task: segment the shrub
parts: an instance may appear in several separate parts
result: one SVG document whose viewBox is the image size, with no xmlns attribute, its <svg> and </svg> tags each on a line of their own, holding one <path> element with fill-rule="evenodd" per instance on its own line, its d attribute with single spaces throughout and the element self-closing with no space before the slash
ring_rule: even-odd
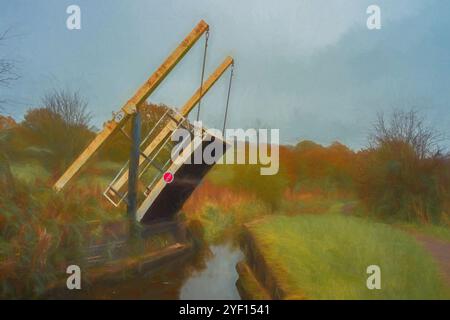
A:
<svg viewBox="0 0 450 320">
<path fill-rule="evenodd" d="M 423 222 L 437 222 L 442 219 L 448 202 L 449 191 L 449 161 L 436 144 L 435 135 L 431 129 L 426 128 L 417 113 L 411 112 L 395 111 L 388 125 L 381 116 L 376 124 L 371 146 L 359 155 L 358 194 L 365 204 L 379 216 L 407 220 L 419 220 Z"/>
<path fill-rule="evenodd" d="M 355 153 L 345 146 L 337 142 L 332 143 L 329 147 L 325 147 L 310 141 L 302 141 L 296 145 L 293 151 L 296 164 L 296 172 L 297 180 L 295 186 L 303 190 L 315 191 L 320 190 L 323 192 L 341 191 L 352 191 L 354 186 L 353 184 L 354 178 L 354 169 L 353 165 L 355 157 Z M 287 161 L 282 160 L 282 165 Z"/>
<path fill-rule="evenodd" d="M 34 183 L 26 183 L 14 178 L 9 169 L 8 163 L 3 159 L 0 164 L 0 297 L 7 298 L 24 298 L 35 297 L 44 292 L 48 285 L 63 275 L 67 266 L 74 263 L 83 267 L 86 245 L 95 238 L 90 221 L 97 220 L 105 221 L 117 218 L 114 213 L 98 204 L 98 196 L 94 191 L 93 187 L 78 189 L 74 187 L 62 193 L 56 194 L 44 183 L 38 181 Z"/>
<path fill-rule="evenodd" d="M 26 114 L 25 118 L 20 127 L 16 132 L 13 142 L 19 144 L 26 143 L 24 158 L 33 158 L 40 159 L 43 164 L 49 169 L 59 171 L 67 167 L 82 150 L 93 136 L 89 128 L 83 125 L 67 123 L 62 116 L 46 108 L 30 109 Z"/>
<path fill-rule="evenodd" d="M 243 191 L 254 195 L 259 199 L 268 205 L 269 205 L 272 211 L 277 210 L 280 206 L 284 192 L 288 184 L 288 181 L 284 173 L 281 170 L 278 174 L 265 176 L 260 174 L 260 170 L 259 166 L 251 165 L 235 165 L 233 169 L 234 172 L 231 184 L 233 189 L 237 191 Z"/>
</svg>

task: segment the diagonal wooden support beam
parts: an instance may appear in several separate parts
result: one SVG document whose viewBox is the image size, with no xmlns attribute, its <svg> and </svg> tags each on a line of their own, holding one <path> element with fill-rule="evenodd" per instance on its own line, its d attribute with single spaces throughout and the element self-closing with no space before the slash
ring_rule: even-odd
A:
<svg viewBox="0 0 450 320">
<path fill-rule="evenodd" d="M 191 32 L 144 84 L 139 88 L 135 94 L 122 108 L 118 115 L 112 120 L 107 122 L 102 130 L 89 145 L 56 182 L 53 189 L 60 191 L 66 184 L 117 129 L 123 126 L 131 115 L 135 112 L 137 107 L 141 105 L 166 77 L 197 41 L 209 28 L 208 24 L 202 19 Z"/>
<path fill-rule="evenodd" d="M 232 57 L 227 57 L 222 63 L 209 77 L 204 83 L 185 104 L 182 108 L 180 113 L 182 117 L 187 117 L 190 112 L 204 95 L 208 92 L 211 88 L 223 74 L 234 62 Z M 158 134 L 150 144 L 142 152 L 145 156 L 149 156 L 157 147 L 161 142 L 165 139 L 177 128 L 177 124 L 174 120 L 170 120 L 167 124 Z M 128 170 L 123 172 L 123 173 L 112 186 L 112 190 L 120 190 L 128 180 Z M 139 166 L 145 161 L 145 157 L 140 157 Z"/>
</svg>

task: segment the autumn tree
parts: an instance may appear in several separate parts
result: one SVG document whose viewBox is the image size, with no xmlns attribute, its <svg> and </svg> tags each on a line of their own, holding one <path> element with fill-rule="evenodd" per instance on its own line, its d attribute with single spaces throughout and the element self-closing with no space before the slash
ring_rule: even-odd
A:
<svg viewBox="0 0 450 320">
<path fill-rule="evenodd" d="M 415 110 L 406 111 L 396 110 L 387 118 L 382 115 L 378 116 L 369 139 L 369 147 L 359 154 L 358 194 L 371 211 L 384 218 L 414 220 L 419 220 L 425 222 L 435 222 L 441 220 L 445 214 L 449 193 L 449 174 L 448 157 L 439 142 L 441 135 L 432 127 L 427 125 L 425 119 Z"/>
<path fill-rule="evenodd" d="M 395 109 L 387 120 L 383 113 L 378 114 L 377 120 L 374 125 L 373 130 L 369 138 L 369 143 L 372 148 L 376 148 L 385 145 L 403 143 L 409 146 L 419 159 L 438 157 L 443 154 L 443 150 L 440 145 L 443 139 L 441 134 L 431 126 L 427 125 L 425 119 L 418 111 L 414 109 L 407 111 Z"/>
<path fill-rule="evenodd" d="M 28 110 L 21 125 L 23 138 L 29 145 L 28 150 L 37 154 L 38 157 L 44 158 L 46 164 L 53 170 L 59 171 L 68 166 L 87 144 L 92 137 L 93 133 L 89 126 L 91 115 L 88 111 L 86 100 L 77 92 L 72 92 L 65 90 L 54 90 L 43 97 L 42 101 L 43 107 Z"/>
</svg>

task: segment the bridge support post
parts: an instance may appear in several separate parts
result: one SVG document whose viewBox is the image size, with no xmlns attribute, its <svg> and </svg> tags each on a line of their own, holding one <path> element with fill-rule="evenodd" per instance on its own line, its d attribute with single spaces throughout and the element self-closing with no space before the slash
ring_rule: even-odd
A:
<svg viewBox="0 0 450 320">
<path fill-rule="evenodd" d="M 141 139 L 141 114 L 138 108 L 136 113 L 132 115 L 131 141 L 129 168 L 128 190 L 127 203 L 127 213 L 129 221 L 129 233 L 130 239 L 136 239 L 138 232 L 138 228 L 136 219 L 137 207 L 138 184 L 139 174 L 140 147 Z"/>
</svg>

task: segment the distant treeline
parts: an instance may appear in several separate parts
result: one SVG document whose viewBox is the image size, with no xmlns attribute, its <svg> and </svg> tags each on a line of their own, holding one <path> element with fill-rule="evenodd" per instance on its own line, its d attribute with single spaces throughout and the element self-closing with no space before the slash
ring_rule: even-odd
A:
<svg viewBox="0 0 450 320">
<path fill-rule="evenodd" d="M 369 138 L 368 148 L 356 152 L 337 142 L 327 147 L 308 141 L 301 142 L 294 147 L 282 147 L 280 156 L 290 188 L 298 190 L 347 191 L 354 192 L 370 212 L 382 218 L 412 221 L 449 223 L 450 207 L 450 157 L 440 146 L 441 137 L 432 129 L 426 126 L 423 119 L 416 111 L 397 111 L 392 113 L 388 119 L 380 115 Z"/>
<path fill-rule="evenodd" d="M 448 154 L 440 148 L 439 137 L 434 130 L 426 126 L 423 118 L 415 111 L 395 111 L 388 117 L 381 116 L 377 118 L 366 148 L 356 152 L 337 141 L 327 147 L 308 141 L 303 141 L 294 146 L 280 146 L 280 172 L 275 176 L 260 176 L 258 169 L 248 165 L 235 165 L 233 179 L 228 183 L 238 189 L 253 192 L 270 204 L 273 210 L 276 210 L 286 189 L 296 192 L 318 191 L 325 192 L 349 192 L 355 194 L 371 213 L 383 218 L 410 220 L 420 220 L 425 222 L 448 221 L 450 202 L 450 162 Z M 45 107 L 32 109 L 27 112 L 23 121 L 17 124 L 12 124 L 10 119 L 2 121 L 4 128 L 0 142 L 4 156 L 14 161 L 38 160 L 55 176 L 61 173 L 86 146 L 95 135 L 95 130 L 89 126 L 90 117 L 84 101 L 77 93 L 65 92 L 55 92 L 46 96 L 43 101 Z M 101 159 L 123 163 L 127 160 L 129 153 L 129 139 L 119 131 L 101 150 L 97 156 Z M 147 132 L 168 108 L 163 105 L 149 105 L 144 109 L 143 122 L 143 132 Z"/>
</svg>

